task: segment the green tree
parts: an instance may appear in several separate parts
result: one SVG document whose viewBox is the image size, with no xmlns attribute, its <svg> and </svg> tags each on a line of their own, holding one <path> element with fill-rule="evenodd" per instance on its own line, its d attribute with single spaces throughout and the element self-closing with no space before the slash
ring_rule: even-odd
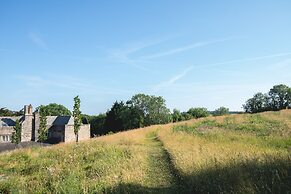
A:
<svg viewBox="0 0 291 194">
<path fill-rule="evenodd" d="M 17 144 L 19 144 L 21 141 L 21 125 L 19 120 L 18 118 L 15 122 L 15 126 L 13 128 L 14 131 L 12 133 L 12 137 L 11 142 Z"/>
<path fill-rule="evenodd" d="M 72 115 L 70 111 L 71 110 L 69 110 L 64 106 L 59 104 L 53 103 L 51 103 L 47 105 L 42 105 L 36 108 L 36 112 L 37 110 L 40 114 L 41 113 L 46 116 L 68 116 Z"/>
<path fill-rule="evenodd" d="M 128 106 L 128 105 L 123 109 L 121 117 L 123 124 L 124 129 L 132 129 L 139 128 L 144 126 L 144 119 L 142 111 L 135 106 Z"/>
<path fill-rule="evenodd" d="M 78 142 L 79 138 L 79 132 L 82 122 L 81 118 L 80 103 L 81 102 L 79 96 L 76 96 L 74 99 L 74 105 L 73 109 L 74 109 L 73 113 L 74 121 L 74 131 L 76 138 L 76 142 Z"/>
<path fill-rule="evenodd" d="M 287 92 L 287 101 L 288 107 L 286 108 L 291 108 L 291 88 L 289 88 Z"/>
<path fill-rule="evenodd" d="M 183 112 L 182 115 L 182 120 L 189 120 L 193 118 L 193 116 L 187 112 Z"/>
<path fill-rule="evenodd" d="M 46 115 L 42 112 L 40 114 L 40 123 L 38 131 L 38 141 L 41 142 L 45 142 L 48 138 L 48 132 L 47 123 L 47 119 Z"/>
<path fill-rule="evenodd" d="M 215 110 L 213 114 L 216 116 L 219 116 L 229 114 L 229 108 L 223 107 L 219 107 L 219 108 Z"/>
<path fill-rule="evenodd" d="M 209 116 L 209 111 L 205 108 L 197 107 L 199 108 L 191 108 L 186 112 L 189 114 L 194 118 L 198 118 L 205 117 Z"/>
<path fill-rule="evenodd" d="M 172 118 L 173 122 L 178 122 L 183 120 L 183 116 L 181 112 L 177 109 L 173 109 Z"/>
<path fill-rule="evenodd" d="M 245 112 L 252 113 L 262 112 L 268 110 L 269 108 L 269 98 L 267 94 L 264 94 L 260 92 L 258 93 L 257 93 L 251 98 L 247 100 L 243 107 L 245 111 Z"/>
<path fill-rule="evenodd" d="M 123 101 L 119 102 L 116 101 L 111 108 L 106 114 L 105 126 L 103 127 L 105 128 L 107 133 L 111 131 L 111 132 L 115 132 L 120 131 L 125 129 L 124 124 L 124 117 L 121 115 L 125 114 L 126 107 Z"/>
<path fill-rule="evenodd" d="M 290 89 L 288 86 L 281 84 L 277 85 L 276 85 L 271 88 L 268 94 L 269 94 L 270 101 L 270 105 L 273 111 L 274 110 L 279 110 L 287 108 L 290 104 L 290 99 L 289 101 L 290 95 Z"/>
<path fill-rule="evenodd" d="M 161 96 L 157 96 L 141 94 L 135 94 L 127 103 L 128 105 L 132 107 L 136 107 L 139 111 L 137 112 L 140 114 L 139 117 L 143 118 L 144 126 L 147 126 L 155 124 L 162 124 L 167 123 L 171 121 L 171 117 L 170 110 L 166 107 L 165 102 L 165 101 Z"/>
<path fill-rule="evenodd" d="M 0 116 L 19 116 L 23 114 L 23 111 L 13 111 L 8 109 L 4 107 L 3 107 L 1 108 L 0 109 Z"/>
<path fill-rule="evenodd" d="M 100 114 L 96 116 L 88 116 L 88 120 L 90 124 L 90 127 L 91 137 L 93 137 L 98 135 L 102 135 L 106 134 L 106 131 L 104 127 L 106 119 L 106 114 Z"/>
</svg>

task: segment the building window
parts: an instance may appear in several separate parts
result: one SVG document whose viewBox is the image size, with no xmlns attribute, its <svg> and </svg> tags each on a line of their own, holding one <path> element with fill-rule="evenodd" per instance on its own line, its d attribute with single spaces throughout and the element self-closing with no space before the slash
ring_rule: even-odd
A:
<svg viewBox="0 0 291 194">
<path fill-rule="evenodd" d="M 12 137 L 10 136 L 12 135 L 1 135 L 0 138 L 0 142 L 10 142 Z"/>
</svg>

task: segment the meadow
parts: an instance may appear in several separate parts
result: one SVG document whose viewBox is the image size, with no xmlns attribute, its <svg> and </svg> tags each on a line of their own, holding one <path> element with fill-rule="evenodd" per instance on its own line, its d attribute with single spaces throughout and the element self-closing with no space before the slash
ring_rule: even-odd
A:
<svg viewBox="0 0 291 194">
<path fill-rule="evenodd" d="M 244 114 L 202 118 L 183 122 L 152 126 L 99 137 L 84 142 L 61 144 L 49 147 L 17 150 L 0 154 L 0 193 L 291 193 L 291 110 L 283 110 L 276 112 L 268 112 L 256 114 Z"/>
</svg>

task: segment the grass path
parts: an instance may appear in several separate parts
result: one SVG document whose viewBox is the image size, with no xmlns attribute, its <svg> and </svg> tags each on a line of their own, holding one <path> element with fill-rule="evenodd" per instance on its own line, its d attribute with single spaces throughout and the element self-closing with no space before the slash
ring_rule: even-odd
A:
<svg viewBox="0 0 291 194">
<path fill-rule="evenodd" d="M 176 169 L 173 163 L 170 155 L 164 146 L 162 141 L 159 138 L 156 131 L 152 131 L 146 135 L 147 140 L 150 147 L 148 155 L 148 168 L 147 172 L 146 181 L 151 188 L 155 188 L 150 191 L 152 193 L 181 193 L 183 188 L 182 180 L 181 179 L 179 173 Z"/>
</svg>

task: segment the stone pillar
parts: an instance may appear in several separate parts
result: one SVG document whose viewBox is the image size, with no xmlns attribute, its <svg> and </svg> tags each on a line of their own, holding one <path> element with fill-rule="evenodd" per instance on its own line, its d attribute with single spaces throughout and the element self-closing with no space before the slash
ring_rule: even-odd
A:
<svg viewBox="0 0 291 194">
<path fill-rule="evenodd" d="M 26 141 L 30 141 L 34 138 L 32 138 L 33 124 L 34 116 L 33 118 L 32 107 L 31 105 L 25 105 L 24 108 L 24 121 L 22 123 L 21 140 L 21 141 L 25 142 Z"/>
</svg>

